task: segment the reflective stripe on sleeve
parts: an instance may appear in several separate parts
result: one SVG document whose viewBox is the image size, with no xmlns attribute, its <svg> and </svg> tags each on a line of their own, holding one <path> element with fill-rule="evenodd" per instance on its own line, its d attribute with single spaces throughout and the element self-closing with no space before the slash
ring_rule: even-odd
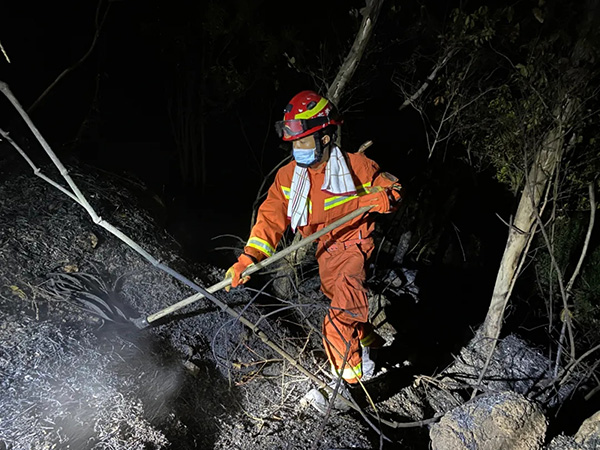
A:
<svg viewBox="0 0 600 450">
<path fill-rule="evenodd" d="M 275 253 L 275 250 L 271 244 L 265 240 L 261 239 L 257 237 L 252 237 L 247 241 L 247 246 L 254 248 L 260 251 L 269 257 Z"/>
<path fill-rule="evenodd" d="M 356 186 L 356 192 L 358 196 L 364 195 L 368 193 L 369 192 L 368 188 L 371 187 L 372 182 L 368 182 L 360 186 Z"/>
<path fill-rule="evenodd" d="M 326 211 L 340 205 L 345 203 L 358 197 L 357 195 L 352 195 L 350 196 L 339 196 L 331 197 L 325 200 L 324 203 L 324 210 Z"/>
<path fill-rule="evenodd" d="M 324 204 L 324 210 L 326 211 L 335 207 L 343 204 L 358 197 L 369 193 L 368 189 L 371 185 L 371 181 L 360 186 L 356 186 L 356 194 L 349 196 L 335 196 L 325 199 Z"/>
</svg>

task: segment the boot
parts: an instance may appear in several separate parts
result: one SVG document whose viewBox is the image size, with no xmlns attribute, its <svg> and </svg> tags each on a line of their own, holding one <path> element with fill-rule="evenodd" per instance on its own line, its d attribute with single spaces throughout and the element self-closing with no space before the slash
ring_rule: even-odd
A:
<svg viewBox="0 0 600 450">
<path fill-rule="evenodd" d="M 325 415 L 331 401 L 332 392 L 324 388 L 313 388 L 302 398 L 301 403 L 305 405 L 310 405 L 316 409 L 321 414 Z M 351 399 L 350 394 L 342 379 L 338 388 L 336 397 L 333 402 L 332 411 L 345 412 L 349 410 L 350 406 L 337 397 L 340 395 L 347 399 Z M 333 380 L 327 384 L 334 391 L 339 380 Z"/>
<path fill-rule="evenodd" d="M 367 381 L 375 376 L 376 361 L 377 353 L 377 349 L 370 347 L 362 347 L 362 381 Z"/>
<path fill-rule="evenodd" d="M 361 342 L 362 356 L 362 381 L 367 381 L 375 376 L 376 362 L 378 350 L 385 345 L 385 341 L 379 334 L 374 331 L 372 331 L 368 338 L 369 343 L 367 346 L 363 346 Z"/>
</svg>

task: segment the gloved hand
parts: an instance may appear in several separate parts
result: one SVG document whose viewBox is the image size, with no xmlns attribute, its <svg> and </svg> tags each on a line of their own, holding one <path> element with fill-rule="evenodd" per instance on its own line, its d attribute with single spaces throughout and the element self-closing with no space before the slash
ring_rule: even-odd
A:
<svg viewBox="0 0 600 450">
<path fill-rule="evenodd" d="M 390 196 L 391 203 L 392 205 L 396 205 L 397 206 L 403 198 L 404 194 L 403 188 L 400 184 L 395 184 L 389 189 L 388 194 L 389 198 Z"/>
<path fill-rule="evenodd" d="M 226 287 L 224 291 L 229 292 L 231 287 L 236 287 L 247 282 L 250 278 L 250 276 L 246 276 L 241 279 L 241 275 L 246 269 L 248 267 L 254 263 L 253 259 L 249 256 L 243 253 L 238 257 L 238 261 L 226 271 L 225 279 L 230 278 L 232 279 L 231 285 Z"/>
<path fill-rule="evenodd" d="M 359 207 L 368 206 L 374 205 L 369 211 L 370 212 L 386 213 L 390 211 L 390 201 L 387 190 L 379 186 L 375 186 L 370 189 L 370 193 L 359 197 Z"/>
</svg>

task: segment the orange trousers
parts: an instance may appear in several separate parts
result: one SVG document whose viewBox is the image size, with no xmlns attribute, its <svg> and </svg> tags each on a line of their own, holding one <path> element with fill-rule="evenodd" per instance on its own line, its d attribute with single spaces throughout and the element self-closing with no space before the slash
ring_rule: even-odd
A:
<svg viewBox="0 0 600 450">
<path fill-rule="evenodd" d="M 322 292 L 332 301 L 323 323 L 323 344 L 334 374 L 341 375 L 348 383 L 357 383 L 362 374 L 361 341 L 365 346 L 376 337 L 382 339 L 374 333 L 372 325 L 368 322 L 369 310 L 366 289 L 364 285 L 366 277 L 365 265 L 374 247 L 372 238 L 344 242 L 320 243 L 317 249 L 317 258 Z"/>
</svg>

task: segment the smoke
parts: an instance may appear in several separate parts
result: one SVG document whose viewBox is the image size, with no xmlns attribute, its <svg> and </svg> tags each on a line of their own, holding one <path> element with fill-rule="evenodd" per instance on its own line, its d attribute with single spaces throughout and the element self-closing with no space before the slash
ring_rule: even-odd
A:
<svg viewBox="0 0 600 450">
<path fill-rule="evenodd" d="M 59 327 L 49 322 L 37 322 L 25 317 L 7 319 L 0 331 L 0 340 L 4 343 L 0 353 L 1 385 L 3 393 L 0 399 L 0 438 L 9 449 L 36 448 L 66 448 L 87 449 L 97 448 L 126 449 L 165 448 L 168 444 L 167 438 L 155 425 L 170 416 L 173 401 L 181 391 L 183 375 L 180 365 L 164 360 L 146 344 L 142 336 L 127 341 L 116 334 L 109 340 L 90 332 L 83 332 L 64 324 Z"/>
</svg>

